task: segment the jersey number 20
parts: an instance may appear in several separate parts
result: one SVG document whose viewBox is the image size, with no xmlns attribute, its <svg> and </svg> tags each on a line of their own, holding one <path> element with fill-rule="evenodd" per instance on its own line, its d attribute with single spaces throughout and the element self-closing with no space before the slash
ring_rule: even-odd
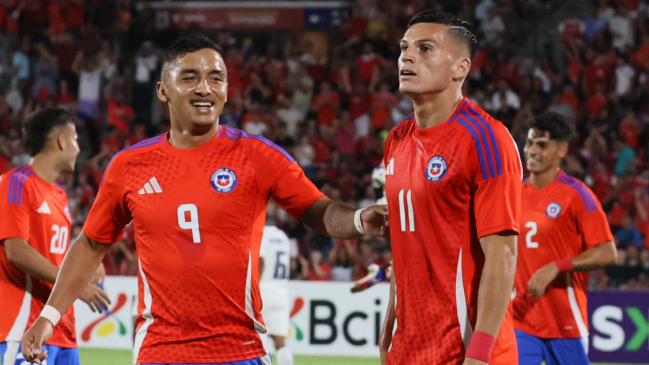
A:
<svg viewBox="0 0 649 365">
<path fill-rule="evenodd" d="M 198 211 L 196 205 L 192 204 L 183 204 L 178 207 L 177 214 L 179 227 L 183 229 L 191 229 L 192 233 L 192 238 L 194 243 L 201 243 L 201 239 L 199 227 Z M 189 220 L 187 220 L 187 213 L 189 213 Z"/>
<path fill-rule="evenodd" d="M 64 254 L 67 248 L 68 240 L 69 236 L 68 227 L 66 226 L 53 225 L 51 230 L 55 231 L 51 240 L 50 252 L 56 254 Z"/>
</svg>

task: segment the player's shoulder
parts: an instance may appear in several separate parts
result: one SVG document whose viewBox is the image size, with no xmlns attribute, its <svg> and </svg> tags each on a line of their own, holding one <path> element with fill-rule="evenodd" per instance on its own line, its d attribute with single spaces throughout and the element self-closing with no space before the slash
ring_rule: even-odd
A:
<svg viewBox="0 0 649 365">
<path fill-rule="evenodd" d="M 117 164 L 123 164 L 131 160 L 137 156 L 151 151 L 159 148 L 162 144 L 166 143 L 166 137 L 167 133 L 163 133 L 163 134 L 144 140 L 129 147 L 123 149 L 118 152 L 114 155 L 109 163 L 109 166 Z"/>
<path fill-rule="evenodd" d="M 28 187 L 35 183 L 36 179 L 36 173 L 30 165 L 23 165 L 23 166 L 12 169 L 0 176 L 0 195 L 0 201 L 5 201 L 10 204 L 14 204 L 21 205 L 24 199 L 27 194 L 26 191 L 30 191 Z"/>
<path fill-rule="evenodd" d="M 494 143 L 500 142 L 504 137 L 508 143 L 511 139 L 509 132 L 502 122 L 494 118 L 486 112 L 479 106 L 467 98 L 466 98 L 458 110 L 450 119 L 448 123 L 453 125 L 459 130 L 469 135 L 471 140 L 490 140 Z"/>
<path fill-rule="evenodd" d="M 285 159 L 290 163 L 296 162 L 294 159 L 289 153 L 279 146 L 263 136 L 246 133 L 245 131 L 227 126 L 221 126 L 218 137 L 225 137 L 243 146 L 248 149 L 260 152 L 263 156 L 274 158 Z"/>
<path fill-rule="evenodd" d="M 586 211 L 588 213 L 599 210 L 599 202 L 594 194 L 586 184 L 578 179 L 567 174 L 563 170 L 561 172 L 555 181 L 555 183 L 570 198 L 570 201 L 580 207 L 583 207 Z"/>
<path fill-rule="evenodd" d="M 414 127 L 416 122 L 414 113 L 412 113 L 399 122 L 395 124 L 393 128 L 390 131 L 388 135 L 388 139 L 393 140 L 397 140 L 401 139 L 407 135 L 412 132 L 413 127 Z"/>
</svg>

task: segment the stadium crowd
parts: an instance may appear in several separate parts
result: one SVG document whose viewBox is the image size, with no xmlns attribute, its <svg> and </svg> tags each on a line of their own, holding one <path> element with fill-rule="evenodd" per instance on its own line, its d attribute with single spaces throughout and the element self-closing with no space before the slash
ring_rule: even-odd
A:
<svg viewBox="0 0 649 365">
<path fill-rule="evenodd" d="M 265 136 L 292 154 L 312 181 L 328 196 L 361 207 L 371 206 L 379 198 L 372 186 L 372 170 L 381 163 L 385 138 L 392 127 L 413 111 L 410 101 L 398 93 L 397 76 L 398 42 L 410 17 L 426 8 L 442 8 L 472 20 L 481 41 L 464 94 L 507 126 L 522 153 L 530 120 L 544 111 L 554 111 L 573 121 L 576 133 L 563 166 L 566 172 L 586 182 L 601 201 L 618 244 L 618 264 L 591 275 L 591 289 L 649 289 L 649 157 L 649 4 L 644 0 L 600 1 L 592 4 L 590 13 L 566 8 L 557 2 L 516 0 L 412 1 L 363 0 L 356 3 L 342 28 L 328 30 L 328 44 L 317 44 L 317 39 L 300 37 L 300 32 L 279 32 L 271 39 L 257 33 L 204 31 L 220 44 L 228 70 L 228 100 L 219 123 Z M 131 0 L 3 0 L 0 9 L 0 173 L 30 161 L 21 139 L 21 121 L 37 108 L 57 106 L 76 112 L 81 153 L 75 174 L 63 177 L 74 222 L 72 238 L 78 235 L 95 196 L 105 168 L 115 152 L 170 128 L 165 108 L 155 94 L 161 59 L 171 34 L 156 29 L 155 14 L 149 10 L 138 12 Z M 369 263 L 385 264 L 392 259 L 388 240 L 367 237 L 356 242 L 334 240 L 311 231 L 271 204 L 267 218 L 292 237 L 291 280 L 355 280 L 364 276 Z M 562 55 L 532 60 L 518 56 L 514 45 L 547 14 L 559 10 L 566 14 L 553 33 Z M 133 231 L 130 227 L 105 261 L 108 274 L 135 275 L 137 270 Z"/>
</svg>

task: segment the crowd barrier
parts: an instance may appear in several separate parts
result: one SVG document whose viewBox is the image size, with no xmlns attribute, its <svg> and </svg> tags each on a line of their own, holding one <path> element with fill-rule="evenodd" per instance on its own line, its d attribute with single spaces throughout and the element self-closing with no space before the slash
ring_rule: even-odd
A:
<svg viewBox="0 0 649 365">
<path fill-rule="evenodd" d="M 290 281 L 289 286 L 291 312 L 289 337 L 287 343 L 297 355 L 378 356 L 378 340 L 389 297 L 389 285 L 381 284 L 357 294 L 350 293 L 351 283 Z M 588 354 L 592 362 L 616 362 L 638 364 L 649 363 L 649 292 L 605 292 L 589 292 L 590 349 Z M 137 304 L 137 277 L 106 277 L 105 288 L 113 302 L 108 313 L 100 314 L 91 312 L 85 303 L 77 301 L 75 307 L 78 342 L 80 347 L 132 349 L 134 308 Z"/>
</svg>

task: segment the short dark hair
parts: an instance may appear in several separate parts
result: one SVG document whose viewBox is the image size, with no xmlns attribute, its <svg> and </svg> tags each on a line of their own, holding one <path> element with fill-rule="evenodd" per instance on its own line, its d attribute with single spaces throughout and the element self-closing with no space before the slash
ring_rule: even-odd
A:
<svg viewBox="0 0 649 365">
<path fill-rule="evenodd" d="M 570 123 L 560 114 L 549 112 L 547 112 L 534 118 L 531 124 L 531 129 L 544 133 L 549 132 L 551 141 L 552 140 L 569 143 L 573 134 L 573 129 Z"/>
<path fill-rule="evenodd" d="M 174 40 L 168 49 L 163 60 L 162 71 L 162 77 L 164 74 L 165 66 L 176 61 L 178 59 L 183 57 L 187 54 L 203 49 L 213 49 L 221 55 L 223 54 L 221 47 L 208 37 L 201 33 L 190 33 Z"/>
<path fill-rule="evenodd" d="M 470 23 L 456 16 L 442 11 L 432 10 L 425 10 L 412 17 L 409 22 L 407 28 L 419 23 L 432 23 L 439 24 L 451 27 L 448 31 L 458 43 L 463 44 L 470 50 L 470 59 L 473 61 L 476 52 L 477 38 L 471 30 L 472 27 Z"/>
<path fill-rule="evenodd" d="M 68 124 L 75 124 L 76 118 L 73 114 L 61 108 L 45 108 L 35 112 L 27 118 L 23 125 L 23 135 L 27 150 L 31 156 L 35 156 L 43 150 L 45 146 L 48 137 L 54 128 Z"/>
</svg>

